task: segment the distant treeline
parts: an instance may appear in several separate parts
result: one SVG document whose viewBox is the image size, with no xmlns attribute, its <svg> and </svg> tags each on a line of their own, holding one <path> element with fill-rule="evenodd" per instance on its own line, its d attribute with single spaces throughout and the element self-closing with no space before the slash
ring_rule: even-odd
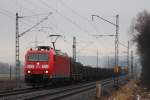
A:
<svg viewBox="0 0 150 100">
<path fill-rule="evenodd" d="M 10 72 L 10 66 L 11 66 L 11 73 L 14 74 L 15 74 L 16 70 L 15 72 L 15 66 L 14 65 L 8 65 L 10 64 L 6 63 L 0 62 L 0 74 L 9 74 Z M 23 73 L 22 66 L 21 68 L 21 73 Z"/>
</svg>

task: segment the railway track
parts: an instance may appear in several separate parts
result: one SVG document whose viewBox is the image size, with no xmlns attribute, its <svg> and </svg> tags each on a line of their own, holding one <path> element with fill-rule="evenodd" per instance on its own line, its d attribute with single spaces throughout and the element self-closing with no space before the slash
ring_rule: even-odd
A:
<svg viewBox="0 0 150 100">
<path fill-rule="evenodd" d="M 22 100 L 42 100 L 40 99 L 45 100 L 57 100 L 61 98 L 63 98 L 76 94 L 92 89 L 96 88 L 95 87 L 95 82 L 90 82 L 88 83 L 80 83 L 75 85 L 71 85 L 62 87 L 57 87 L 40 89 L 36 89 L 30 88 L 17 90 L 11 91 L 0 92 L 0 100 L 19 100 L 17 99 Z M 108 84 L 112 84 L 113 82 L 113 80 L 111 79 L 106 79 L 101 81 L 101 84 L 106 86 Z"/>
<path fill-rule="evenodd" d="M 11 90 L 5 91 L 1 91 L 0 94 L 0 98 L 3 98 L 8 96 L 21 94 L 34 91 L 37 89 L 31 88 L 24 88 L 22 89 Z"/>
<path fill-rule="evenodd" d="M 78 94 L 82 92 L 87 91 L 91 89 L 93 89 L 97 86 L 95 86 L 96 84 L 95 83 L 97 82 L 90 82 L 92 83 L 82 84 L 81 84 L 77 86 L 73 87 L 60 90 L 56 91 L 52 93 L 48 93 L 43 95 L 43 94 L 36 96 L 31 96 L 33 97 L 22 99 L 25 100 L 57 100 L 67 97 L 77 94 Z M 102 80 L 101 83 L 102 87 L 105 86 L 105 87 L 109 85 L 113 85 L 113 80 L 111 79 L 105 79 L 107 80 Z M 122 78 L 121 77 L 119 81 L 121 81 L 124 79 Z"/>
<path fill-rule="evenodd" d="M 69 88 L 73 86 L 71 86 L 67 86 L 63 87 L 55 88 L 56 87 L 49 89 L 51 88 L 45 89 L 32 89 L 34 88 L 21 89 L 10 91 L 8 91 L 0 92 L 0 100 L 19 100 L 17 99 L 22 100 L 28 100 L 32 99 L 30 100 L 34 99 L 41 98 L 39 97 L 45 96 L 50 93 L 50 94 L 54 94 L 64 91 L 73 89 L 73 88 Z M 74 89 L 75 87 L 78 87 L 78 85 L 82 85 L 80 84 L 76 85 L 75 85 Z M 83 84 L 85 84 L 84 82 Z"/>
<path fill-rule="evenodd" d="M 50 92 L 45 94 L 37 95 L 39 96 L 34 96 L 27 98 L 23 99 L 26 100 L 39 100 L 42 99 L 42 100 L 46 99 L 44 100 L 48 99 L 52 100 L 56 100 L 63 97 L 68 96 L 72 94 L 75 94 L 80 92 L 83 91 L 90 89 L 95 87 L 95 82 L 93 83 L 88 84 L 84 85 L 80 85 L 79 87 L 79 85 L 71 87 L 64 88 L 62 89 L 58 89 L 58 90 L 54 92 Z"/>
<path fill-rule="evenodd" d="M 88 83 L 84 84 L 86 83 L 77 85 L 70 87 L 68 87 L 56 90 L 55 92 L 51 92 L 43 94 L 36 96 L 34 96 L 34 95 L 24 99 L 22 100 L 42 100 L 40 99 L 45 100 L 56 100 L 64 98 L 69 96 L 83 92 L 88 90 L 96 88 L 95 87 L 95 82 L 91 82 L 89 83 Z M 110 80 L 106 79 L 108 80 L 103 80 L 102 83 L 102 85 L 107 84 L 112 82 L 112 80 L 108 79 Z"/>
</svg>

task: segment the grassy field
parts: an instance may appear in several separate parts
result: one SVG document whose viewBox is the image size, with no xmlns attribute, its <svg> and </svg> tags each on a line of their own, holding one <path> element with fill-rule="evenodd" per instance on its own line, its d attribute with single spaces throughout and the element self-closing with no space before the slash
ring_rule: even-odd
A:
<svg viewBox="0 0 150 100">
<path fill-rule="evenodd" d="M 9 74 L 0 74 L 0 91 L 4 90 L 8 90 L 16 88 L 16 83 L 17 85 L 18 81 L 16 81 L 16 78 L 14 74 L 12 76 L 11 74 L 11 79 Z M 26 87 L 26 84 L 24 82 L 24 76 L 21 76 L 21 80 L 19 82 L 21 85 L 21 87 Z"/>
<path fill-rule="evenodd" d="M 16 77 L 14 73 L 13 75 L 12 73 L 11 78 L 9 74 L 0 74 L 0 80 L 14 80 Z M 21 79 L 24 79 L 24 75 L 21 75 Z"/>
<path fill-rule="evenodd" d="M 9 74 L 0 74 L 0 80 L 8 80 L 13 79 L 11 80 L 15 79 L 15 75 L 13 75 L 15 74 L 11 75 L 11 79 Z"/>
</svg>

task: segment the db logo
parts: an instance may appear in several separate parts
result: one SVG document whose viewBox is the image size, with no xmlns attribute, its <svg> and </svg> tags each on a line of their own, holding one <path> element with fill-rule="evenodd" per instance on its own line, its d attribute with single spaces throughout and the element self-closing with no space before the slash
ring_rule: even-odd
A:
<svg viewBox="0 0 150 100">
<path fill-rule="evenodd" d="M 36 68 L 40 68 L 40 65 L 38 61 L 36 64 Z"/>
</svg>

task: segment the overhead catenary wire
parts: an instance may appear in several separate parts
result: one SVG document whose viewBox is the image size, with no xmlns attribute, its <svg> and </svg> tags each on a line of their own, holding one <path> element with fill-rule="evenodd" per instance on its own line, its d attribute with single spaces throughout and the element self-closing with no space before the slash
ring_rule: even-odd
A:
<svg viewBox="0 0 150 100">
<path fill-rule="evenodd" d="M 27 16 L 23 16 L 26 18 L 30 18 L 30 21 L 29 19 L 26 19 L 27 21 L 31 23 L 32 22 L 33 23 L 35 21 L 31 20 L 32 17 L 34 20 L 36 16 L 37 18 L 43 15 L 45 15 L 50 11 L 43 13 L 43 9 L 42 11 L 41 7 L 38 6 L 30 0 L 24 0 L 24 1 L 27 5 L 31 5 L 32 7 L 33 8 L 34 6 L 34 9 L 32 9 L 30 7 L 30 9 L 26 7 L 23 6 L 23 4 L 18 4 L 22 6 L 21 7 L 28 11 L 32 13 L 32 15 Z M 42 13 L 36 13 L 35 11 L 38 7 L 40 11 L 41 9 Z M 39 19 L 41 19 L 40 17 Z M 33 12 L 33 10 L 34 10 L 34 11 Z M 34 14 L 33 15 L 33 13 L 34 13 Z"/>
<path fill-rule="evenodd" d="M 29 7 L 26 7 L 21 4 L 19 4 L 23 9 L 27 11 L 32 13 L 33 15 L 33 13 L 36 14 L 33 10 L 28 8 Z M 17 5 L 13 2 L 11 1 L 13 0 L 9 0 L 9 3 L 10 1 L 12 5 L 13 4 L 16 8 Z M 15 12 L 16 12 L 16 11 L 15 10 Z"/>
<path fill-rule="evenodd" d="M 106 51 L 106 49 L 109 54 L 110 50 L 109 52 L 108 49 L 109 51 L 112 45 L 112 47 L 114 46 L 110 43 L 105 43 L 107 42 L 103 41 L 104 39 L 104 38 L 102 38 L 100 39 L 95 37 L 97 42 L 100 44 L 97 44 L 101 47 L 104 47 L 100 49 L 102 50 L 100 51 Z M 102 39 L 103 39 L 102 41 L 101 39 Z M 108 45 L 108 46 L 107 47 L 107 45 Z"/>
<path fill-rule="evenodd" d="M 57 15 L 58 13 L 61 17 L 63 15 L 63 19 L 64 18 L 68 21 L 70 22 L 75 26 L 80 29 L 80 30 L 85 32 L 88 33 L 88 31 L 83 29 L 76 23 L 69 18 L 65 16 L 61 13 L 56 9 L 52 7 L 43 1 L 39 1 L 43 3 L 42 4 L 46 5 L 47 7 L 55 11 L 56 13 L 57 11 Z M 34 4 L 34 6 L 38 6 L 36 5 Z M 83 17 L 83 19 L 84 19 L 84 18 Z M 65 40 L 65 42 L 66 42 L 66 41 Z"/>
<path fill-rule="evenodd" d="M 88 31 L 83 29 L 76 23 L 69 18 L 64 15 L 56 9 L 44 2 L 45 1 L 40 0 L 41 3 L 48 8 L 51 9 L 64 18 L 75 26 L 82 31 L 86 32 L 87 34 Z M 39 5 L 36 5 L 30 1 L 26 0 L 24 1 L 26 1 L 31 5 L 36 6 L 34 7 L 39 7 Z"/>
<path fill-rule="evenodd" d="M 14 20 L 15 18 L 15 14 L 14 14 L 11 12 L 2 8 L 0 8 L 0 13 Z"/>
<path fill-rule="evenodd" d="M 119 41 L 119 44 L 124 47 L 127 48 L 128 48 L 128 46 Z"/>
<path fill-rule="evenodd" d="M 34 6 L 34 10 L 38 10 L 37 9 L 43 12 L 43 9 L 42 11 L 41 6 L 40 8 L 38 4 L 37 6 L 35 2 L 34 4 L 32 0 L 25 0 L 23 1 L 27 3 L 27 4 L 32 6 L 33 8 Z"/>
<path fill-rule="evenodd" d="M 88 46 L 89 48 L 89 44 L 88 42 L 87 44 L 77 51 L 77 53 L 81 52 L 81 50 L 87 49 Z M 93 41 L 89 43 L 93 44 L 92 45 L 94 44 L 94 41 Z M 90 46 L 91 46 L 91 45 L 90 44 Z"/>
<path fill-rule="evenodd" d="M 87 34 L 88 32 L 88 31 L 83 29 L 76 23 L 69 18 L 64 15 L 61 13 L 56 9 L 52 7 L 43 1 L 41 0 L 39 1 L 47 7 L 51 9 L 64 18 L 75 26 L 82 31 L 86 32 Z"/>
<path fill-rule="evenodd" d="M 87 33 L 88 31 L 83 29 L 80 26 L 70 19 L 71 18 L 65 17 L 65 19 L 66 19 L 81 30 Z M 44 5 L 47 5 L 49 9 L 49 8 L 60 14 L 59 15 L 61 15 L 62 16 L 63 14 L 60 13 L 60 12 L 58 12 L 58 10 L 52 7 L 49 6 L 49 5 L 47 5 L 47 3 L 45 3 L 44 1 L 41 1 Z M 28 4 L 30 2 L 30 5 L 33 5 L 37 7 L 38 6 L 30 2 L 30 1 L 27 0 Z M 66 40 L 64 40 L 66 42 Z M 63 16 L 64 17 L 64 16 Z M 84 19 L 84 18 L 83 18 Z"/>
<path fill-rule="evenodd" d="M 75 26 L 79 29 L 84 32 L 89 33 L 88 31 L 83 29 L 84 28 L 79 27 L 81 26 L 76 23 L 77 22 L 71 21 L 73 20 L 68 17 L 64 15 L 56 9 L 51 6 L 44 1 L 43 0 L 39 0 L 43 5 L 50 9 L 51 9 L 56 12 L 56 13 L 64 18 Z"/>
<path fill-rule="evenodd" d="M 79 28 L 82 30 L 83 32 L 83 29 Z M 82 18 L 84 19 L 83 16 Z M 58 10 L 57 9 L 57 11 L 58 11 Z M 86 17 L 85 16 L 85 18 L 86 18 Z M 70 21 L 69 20 L 69 22 L 70 22 Z M 79 27 L 80 27 L 80 26 L 79 25 Z M 84 30 L 84 31 L 85 31 L 86 30 Z"/>
<path fill-rule="evenodd" d="M 48 19 L 49 15 L 53 14 L 51 13 L 49 13 L 48 16 L 47 16 L 44 18 L 39 22 L 34 25 L 30 28 L 19 35 L 19 37 L 23 36 L 23 35 L 31 30 L 35 27 L 42 23 L 46 20 Z"/>
<path fill-rule="evenodd" d="M 0 9 L 0 10 L 5 11 L 3 12 L 13 15 L 15 14 L 5 9 L 1 8 Z"/>
<path fill-rule="evenodd" d="M 47 15 L 47 13 L 40 13 L 38 14 L 37 12 L 36 14 L 25 16 L 24 17 L 26 18 L 31 17 L 29 18 L 34 17 L 45 15 Z"/>
<path fill-rule="evenodd" d="M 81 18 L 86 21 L 92 26 L 94 30 L 96 30 L 97 33 L 99 31 L 97 29 L 88 18 L 80 14 L 69 6 L 65 3 L 64 4 L 63 0 L 59 0 L 59 4 L 60 3 L 64 6 L 70 10 L 72 10 L 70 11 L 77 15 Z"/>
<path fill-rule="evenodd" d="M 63 36 L 62 37 L 63 41 L 69 45 L 70 45 L 73 46 L 71 45 L 73 44 L 68 41 L 63 33 L 65 33 L 61 28 L 57 26 L 57 30 L 61 33 L 59 34 Z M 38 28 L 47 29 L 51 30 L 57 34 L 56 30 L 55 30 L 51 27 L 36 27 Z M 54 23 L 51 22 L 51 24 L 55 26 Z M 48 31 L 48 33 L 49 33 L 49 32 Z"/>
<path fill-rule="evenodd" d="M 0 13 L 8 17 L 14 21 L 15 17 L 15 14 L 8 10 L 1 8 L 0 9 L 1 10 Z M 21 20 L 19 21 L 25 25 L 30 26 L 30 24 L 29 24 L 24 21 Z M 34 16 L 35 16 L 35 15 L 34 14 Z"/>
<path fill-rule="evenodd" d="M 25 18 L 27 22 L 28 21 L 30 23 L 36 23 L 34 22 L 35 18 L 35 17 L 39 17 L 41 20 L 40 16 L 47 15 L 49 13 L 38 13 L 40 14 L 36 14 L 25 16 L 23 16 L 24 20 Z M 29 21 L 29 19 L 30 19 L 30 20 Z M 33 19 L 34 19 L 34 20 L 33 21 Z M 28 25 L 29 25 L 29 24 L 28 23 Z M 30 26 L 31 26 L 31 25 L 30 24 Z"/>
<path fill-rule="evenodd" d="M 14 20 L 14 18 L 8 14 L 4 12 L 0 11 L 0 15 L 1 14 L 5 16 L 9 17 L 9 18 Z"/>
<path fill-rule="evenodd" d="M 39 17 L 43 15 L 47 15 L 48 12 L 43 13 L 43 11 L 44 10 L 39 9 L 42 11 L 42 13 L 36 13 L 34 8 L 34 12 L 32 9 L 25 7 L 23 7 L 25 6 L 21 3 L 18 4 L 22 6 L 21 7 L 28 11 L 32 13 L 32 15 L 26 16 L 23 17 L 27 19 L 26 20 L 30 23 L 34 23 L 33 19 L 32 21 L 31 18 L 34 18 L 35 20 L 35 17 Z M 33 9 L 33 7 L 35 4 L 31 2 L 33 1 L 24 0 L 24 1 L 27 5 L 31 5 Z M 41 7 L 35 7 L 36 9 Z M 29 17 L 30 19 L 28 19 Z M 14 3 L 14 5 L 15 5 L 15 4 Z M 41 19 L 41 18 L 40 17 L 40 19 Z"/>
<path fill-rule="evenodd" d="M 89 22 L 91 26 L 95 29 L 97 33 L 99 33 L 95 25 L 93 26 L 89 20 L 85 17 L 81 15 L 80 14 L 70 7 L 65 3 L 61 0 L 59 2 L 64 6 L 70 10 L 75 14 L 77 15 L 83 19 Z M 108 35 L 111 36 L 116 36 L 114 35 Z"/>
<path fill-rule="evenodd" d="M 0 8 L 1 12 L 0 10 L 0 13 L 6 16 L 14 21 L 16 20 L 14 20 L 15 18 L 15 14 L 14 14 L 11 12 L 7 10 Z M 27 22 L 21 21 L 19 21 L 28 26 L 30 25 L 26 23 Z"/>
</svg>

